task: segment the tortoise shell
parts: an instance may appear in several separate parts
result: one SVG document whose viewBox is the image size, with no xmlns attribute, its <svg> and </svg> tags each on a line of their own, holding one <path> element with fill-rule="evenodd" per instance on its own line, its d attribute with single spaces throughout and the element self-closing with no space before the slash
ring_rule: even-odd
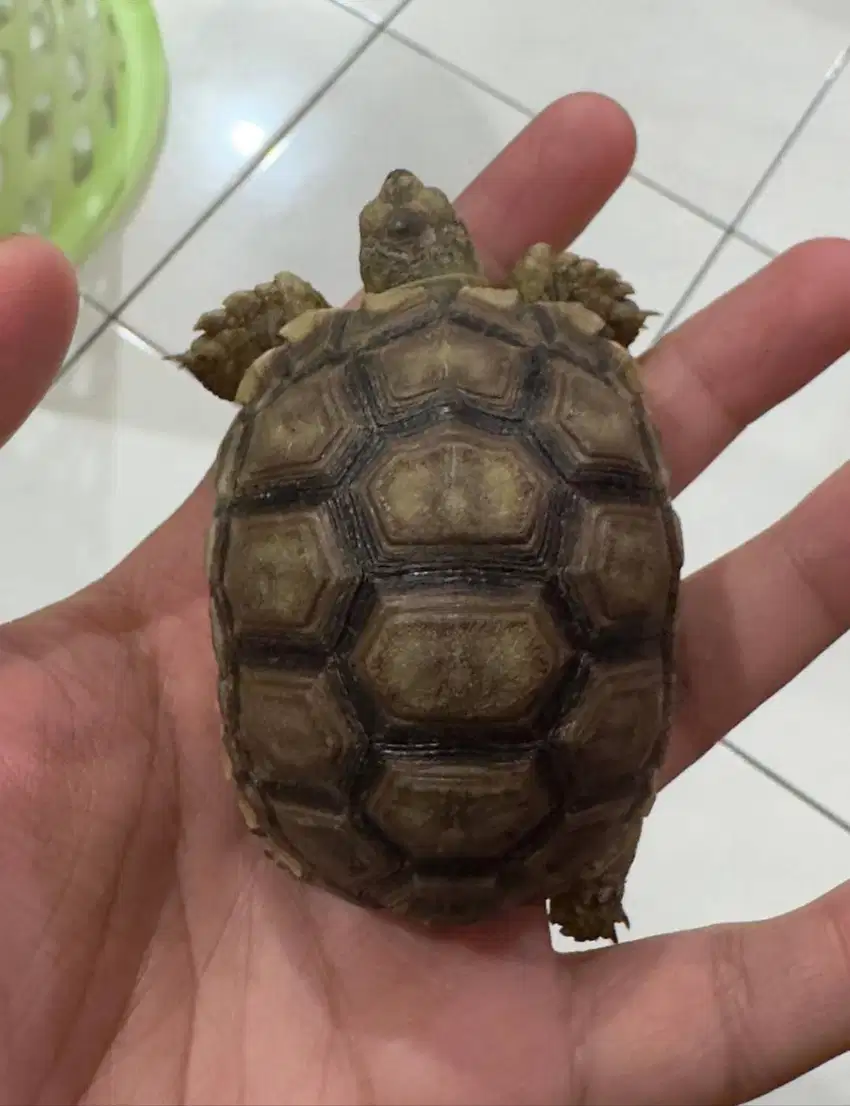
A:
<svg viewBox="0 0 850 1106">
<path fill-rule="evenodd" d="M 445 277 L 369 296 L 357 310 L 320 310 L 289 325 L 286 344 L 264 356 L 262 387 L 238 414 L 217 461 L 217 504 L 208 555 L 225 750 L 246 819 L 277 862 L 296 876 L 368 907 L 385 908 L 421 922 L 470 923 L 517 904 L 555 900 L 564 929 L 579 939 L 613 935 L 623 889 L 666 745 L 672 677 L 672 636 L 682 555 L 679 531 L 629 355 L 610 340 L 584 331 L 563 303 L 523 304 L 516 292 Z"/>
</svg>

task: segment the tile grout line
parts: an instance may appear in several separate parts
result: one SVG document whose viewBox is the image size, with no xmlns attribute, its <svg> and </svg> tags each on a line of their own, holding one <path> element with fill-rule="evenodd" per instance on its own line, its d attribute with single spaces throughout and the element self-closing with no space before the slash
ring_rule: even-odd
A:
<svg viewBox="0 0 850 1106">
<path fill-rule="evenodd" d="M 393 27 L 395 15 L 385 28 L 385 33 L 398 44 L 404 46 L 481 91 L 486 93 L 530 119 L 535 117 L 537 112 L 521 101 L 496 88 L 473 73 L 434 53 L 430 49 L 410 38 Z M 406 0 L 405 8 L 412 0 Z M 400 8 L 396 15 L 400 14 L 403 8 Z"/>
<path fill-rule="evenodd" d="M 350 3 L 345 0 L 328 0 L 332 3 L 374 27 L 386 28 L 398 14 L 412 2 L 412 0 L 401 0 L 401 3 L 388 15 L 382 18 L 373 19 L 367 14 L 359 10 Z"/>
<path fill-rule="evenodd" d="M 343 0 L 328 0 L 328 2 L 356 18 L 373 27 L 383 27 L 386 20 L 378 19 L 374 19 L 364 12 L 359 10 L 355 7 L 350 5 Z"/>
<path fill-rule="evenodd" d="M 250 178 L 269 153 L 291 132 L 334 85 L 360 58 L 377 39 L 383 34 L 515 110 L 531 120 L 538 114 L 527 105 L 491 86 L 473 74 L 434 54 L 425 47 L 392 28 L 391 24 L 413 1 L 403 0 L 386 19 L 377 23 L 338 0 L 328 0 L 336 7 L 367 25 L 372 32 L 332 73 L 243 168 L 235 178 L 173 244 L 117 305 L 110 312 L 92 296 L 88 299 L 107 314 L 109 322 L 115 321 L 125 325 L 121 316 L 132 303 L 203 226 Z M 708 211 L 634 168 L 627 176 L 724 232 L 721 241 L 723 245 L 731 232 L 768 257 L 774 257 L 776 252 L 750 238 Z M 92 345 L 94 334 L 80 347 L 66 364 L 64 371 Z M 668 324 L 680 307 L 678 301 L 665 321 L 656 340 L 668 329 Z M 160 348 L 157 343 L 141 335 L 137 335 L 156 349 Z M 686 288 L 686 295 L 692 291 L 692 283 Z"/>
<path fill-rule="evenodd" d="M 759 773 L 846 833 L 850 834 L 850 824 L 825 805 L 753 756 L 727 738 L 723 740 L 722 745 L 755 771 Z"/>
<path fill-rule="evenodd" d="M 187 244 L 194 236 L 243 185 L 276 147 L 297 127 L 341 77 L 357 62 L 384 32 L 383 27 L 361 19 L 371 30 L 357 46 L 332 70 L 330 74 L 269 138 L 260 149 L 243 167 L 208 207 L 195 219 L 130 291 L 109 313 L 109 321 L 121 321 L 120 316 L 160 273 L 163 269 Z M 356 15 L 349 12 L 349 17 L 357 19 Z"/>
<path fill-rule="evenodd" d="M 722 232 L 721 235 L 666 317 L 654 339 L 654 344 L 670 330 L 698 285 L 730 239 L 738 239 L 770 260 L 776 257 L 778 252 L 739 229 L 741 223 L 778 168 L 785 157 L 850 60 L 850 47 L 845 47 L 837 56 L 827 72 L 822 83 L 762 175 L 753 187 L 743 203 L 729 223 L 637 169 L 632 168 L 627 176 Z M 530 119 L 538 114 L 526 104 L 495 88 L 474 74 L 439 56 L 426 47 L 388 25 L 384 28 L 389 37 Z M 411 0 L 406 0 L 399 11 Z"/>
<path fill-rule="evenodd" d="M 736 239 L 763 255 L 767 260 L 773 260 L 779 256 L 780 251 L 768 246 L 752 236 L 734 227 L 731 232 L 730 238 Z"/>
<path fill-rule="evenodd" d="M 389 37 L 469 84 L 523 115 L 531 121 L 540 113 L 524 103 L 490 85 L 478 76 L 435 54 L 431 50 L 388 25 L 384 31 Z M 724 232 L 733 229 L 731 225 L 694 202 L 633 167 L 628 173 L 629 177 L 697 217 Z M 405 0 L 405 8 L 410 0 Z"/>
<path fill-rule="evenodd" d="M 81 297 L 102 312 L 107 317 L 63 364 L 56 381 L 73 367 L 79 358 L 89 350 L 111 324 L 123 326 L 164 358 L 168 353 L 155 341 L 125 322 L 122 315 L 141 292 L 160 274 L 163 269 L 203 226 L 249 179 L 269 154 L 304 118 L 383 33 L 389 20 L 376 23 L 337 0 L 328 0 L 336 7 L 364 23 L 370 30 L 361 43 L 351 52 L 268 140 L 258 152 L 247 162 L 230 183 L 195 220 L 114 308 L 108 309 L 90 293 L 81 292 Z M 391 20 L 413 1 L 403 0 L 389 18 Z"/>
<path fill-rule="evenodd" d="M 838 54 L 827 72 L 821 85 L 818 89 L 759 180 L 755 185 L 730 224 L 730 229 L 735 230 L 745 218 L 797 141 L 850 62 L 850 45 L 846 45 Z"/>
<path fill-rule="evenodd" d="M 770 257 L 774 257 L 778 254 L 741 232 L 739 227 L 764 191 L 850 62 L 850 45 L 840 51 L 827 72 L 822 83 L 782 143 L 760 178 L 755 184 L 732 220 L 705 259 L 665 319 L 653 341 L 658 342 L 672 329 L 694 293 L 719 255 L 733 237 L 739 238 Z"/>
<path fill-rule="evenodd" d="M 730 224 L 726 223 L 723 219 L 645 174 L 640 170 L 632 168 L 629 172 L 628 176 L 645 187 L 680 207 L 724 233 L 728 232 L 732 229 Z"/>
<path fill-rule="evenodd" d="M 491 86 L 474 74 L 435 54 L 427 48 L 389 26 L 413 1 L 404 0 L 383 20 L 376 22 L 339 0 L 328 0 L 335 6 L 366 24 L 373 31 L 346 58 L 243 168 L 231 183 L 176 241 L 113 310 L 109 311 L 93 297 L 83 293 L 83 297 L 107 315 L 106 323 L 115 322 L 126 325 L 121 316 L 136 298 L 228 199 L 246 183 L 267 156 L 360 58 L 377 39 L 383 34 L 532 120 L 538 114 L 526 104 Z M 721 231 L 721 236 L 665 319 L 654 341 L 659 341 L 671 328 L 708 270 L 731 238 L 736 238 L 769 259 L 776 257 L 778 252 L 739 229 L 740 224 L 850 60 L 850 46 L 837 56 L 812 100 L 733 219 L 730 224 L 637 169 L 630 170 L 629 177 Z M 86 351 L 105 328 L 101 325 L 79 348 L 64 366 L 63 372 Z M 162 352 L 159 344 L 130 327 L 128 329 L 156 350 Z"/>
</svg>

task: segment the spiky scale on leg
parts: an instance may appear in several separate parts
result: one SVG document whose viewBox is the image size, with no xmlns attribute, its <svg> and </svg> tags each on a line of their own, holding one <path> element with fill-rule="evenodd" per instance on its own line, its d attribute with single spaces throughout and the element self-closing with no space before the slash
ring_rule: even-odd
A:
<svg viewBox="0 0 850 1106">
<path fill-rule="evenodd" d="M 626 349 L 634 342 L 649 317 L 658 313 L 641 310 L 630 297 L 635 291 L 615 270 L 603 268 L 591 259 L 582 258 L 568 251 L 558 253 L 547 244 L 537 244 L 528 249 L 511 274 L 510 282 L 520 293 L 526 302 L 548 301 L 580 304 L 600 317 L 605 323 L 604 337 L 610 337 Z"/>
<path fill-rule="evenodd" d="M 185 353 L 169 358 L 193 374 L 204 387 L 220 398 L 235 401 L 245 373 L 260 356 L 286 342 L 280 333 L 284 326 L 306 312 L 328 307 L 328 301 L 308 283 L 292 273 L 281 272 L 268 282 L 257 285 L 254 289 L 235 292 L 228 296 L 220 307 L 202 315 L 194 327 L 201 332 Z"/>
</svg>

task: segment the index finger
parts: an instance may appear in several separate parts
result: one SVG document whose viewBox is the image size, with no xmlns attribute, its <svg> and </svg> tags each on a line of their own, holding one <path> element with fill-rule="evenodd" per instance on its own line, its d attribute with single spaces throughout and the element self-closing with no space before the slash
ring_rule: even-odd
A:
<svg viewBox="0 0 850 1106">
<path fill-rule="evenodd" d="M 579 93 L 557 100 L 533 120 L 464 191 L 455 204 L 476 245 L 488 276 L 495 280 L 505 277 L 528 247 L 543 241 L 558 249 L 567 247 L 585 228 L 620 185 L 631 167 L 636 143 L 634 127 L 627 113 L 613 101 L 599 94 Z"/>
</svg>

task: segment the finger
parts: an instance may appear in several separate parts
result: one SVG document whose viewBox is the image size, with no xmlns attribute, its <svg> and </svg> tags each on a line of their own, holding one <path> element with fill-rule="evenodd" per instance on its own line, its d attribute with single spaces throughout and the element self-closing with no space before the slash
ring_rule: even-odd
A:
<svg viewBox="0 0 850 1106">
<path fill-rule="evenodd" d="M 683 586 L 678 654 L 679 703 L 672 742 L 665 768 L 665 783 L 704 753 L 763 702 L 779 690 L 850 628 L 850 466 L 846 464 L 790 513 L 759 536 L 691 576 Z"/>
<path fill-rule="evenodd" d="M 466 189 L 456 203 L 480 254 L 488 275 L 494 279 L 504 278 L 528 247 L 541 241 L 563 249 L 580 234 L 618 188 L 631 167 L 635 152 L 635 132 L 629 116 L 614 101 L 599 95 L 581 93 L 559 99 L 534 119 Z"/>
<path fill-rule="evenodd" d="M 596 1000 L 591 1022 L 584 1027 L 585 1054 L 580 1067 L 593 1079 L 590 1100 L 598 1103 L 715 1106 L 748 1102 L 850 1049 L 850 883 L 787 915 L 763 922 L 712 927 L 675 936 L 639 941 L 579 966 L 579 979 Z"/>
<path fill-rule="evenodd" d="M 57 249 L 41 239 L 18 236 L 0 243 L 0 446 L 12 435 L 44 395 L 59 369 L 71 339 L 76 320 L 78 299 L 74 272 L 70 264 Z"/>
<path fill-rule="evenodd" d="M 627 114 L 609 98 L 592 94 L 576 94 L 556 101 L 531 122 L 464 191 L 456 205 L 467 226 L 491 278 L 504 276 L 528 246 L 542 240 L 564 248 L 604 205 L 629 171 L 635 152 L 635 131 Z M 149 581 L 150 591 L 161 602 L 163 588 L 174 588 L 179 596 L 188 587 L 193 594 L 202 594 L 206 586 L 198 537 L 209 523 L 212 490 L 207 479 L 185 503 L 126 565 Z M 196 557 L 187 557 L 186 549 L 197 549 Z M 171 565 L 171 571 L 162 571 L 165 564 Z"/>
<path fill-rule="evenodd" d="M 748 424 L 798 390 L 850 349 L 850 241 L 823 238 L 794 247 L 747 281 L 672 331 L 644 358 L 647 401 L 662 441 L 675 495 L 682 491 Z"/>
</svg>

